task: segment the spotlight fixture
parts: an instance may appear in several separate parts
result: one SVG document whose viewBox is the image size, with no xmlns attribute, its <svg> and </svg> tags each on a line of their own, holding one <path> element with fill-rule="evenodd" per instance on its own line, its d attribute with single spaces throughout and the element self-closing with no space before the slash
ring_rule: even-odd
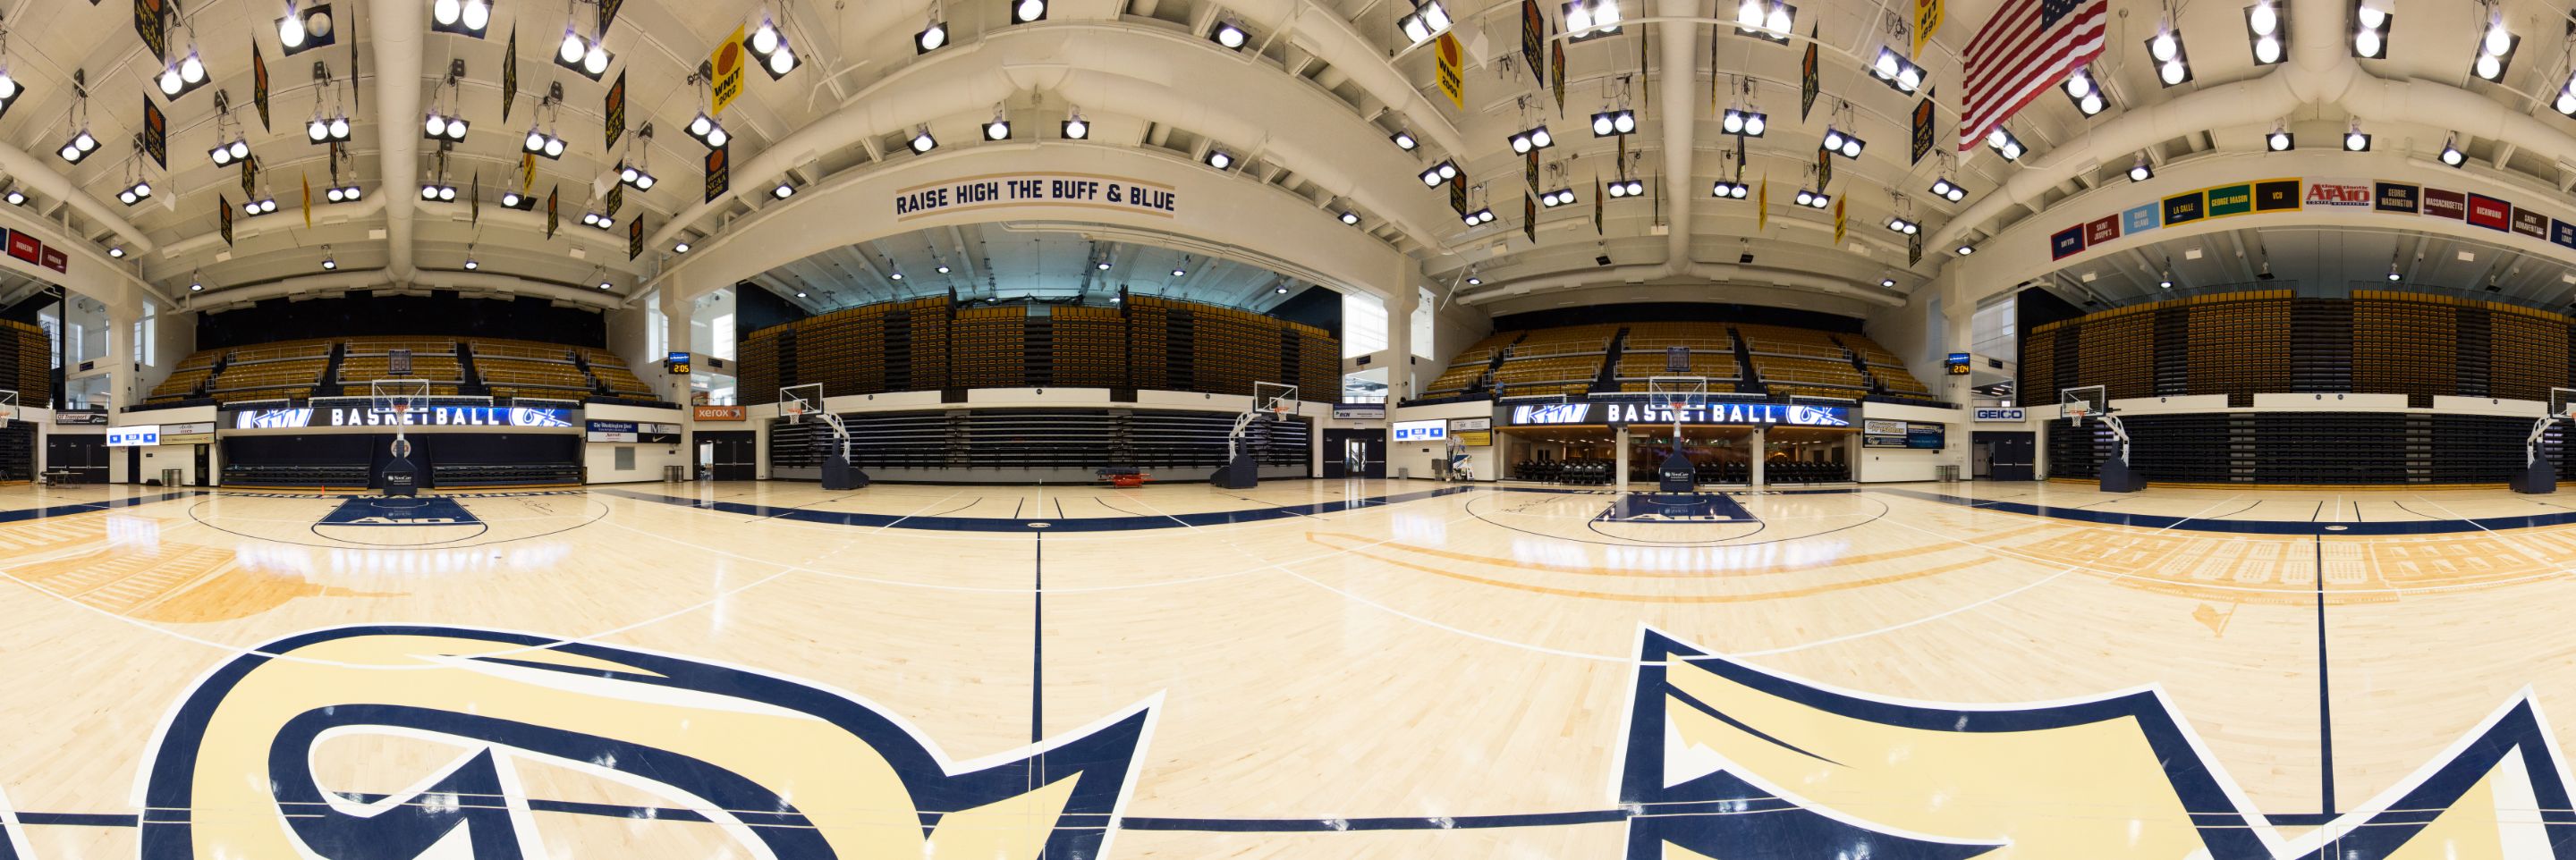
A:
<svg viewBox="0 0 2576 860">
<path fill-rule="evenodd" d="M 1355 212 L 1349 211 L 1342 211 L 1338 217 L 1341 222 L 1347 225 L 1357 225 L 1361 219 Z"/>
<path fill-rule="evenodd" d="M 2161 272 L 2160 279 L 2158 285 L 2160 289 L 2169 290 L 2174 288 L 2175 284 L 2169 268 Z"/>
<path fill-rule="evenodd" d="M 189 287 L 190 292 L 201 292 L 205 289 L 200 279 L 192 278 L 192 282 Z"/>
<path fill-rule="evenodd" d="M 691 248 L 690 243 L 683 241 L 675 243 L 672 250 L 676 254 L 685 254 L 689 252 Z"/>
<path fill-rule="evenodd" d="M 1390 140 L 1401 150 L 1410 152 L 1418 148 L 1418 141 L 1407 131 L 1397 131 L 1390 136 Z"/>
<path fill-rule="evenodd" d="M 1823 139 L 1823 148 L 1851 159 L 1857 159 L 1865 146 L 1865 142 L 1855 136 L 1830 126 Z"/>
<path fill-rule="evenodd" d="M 1471 274 L 1465 281 L 1466 285 L 1475 286 L 1483 284 L 1481 277 Z"/>
<path fill-rule="evenodd" d="M 538 129 L 538 126 L 528 126 L 528 136 L 524 139 L 520 139 L 520 152 L 531 154 L 543 154 L 551 160 L 561 160 L 564 155 L 564 139 L 548 129 Z"/>
<path fill-rule="evenodd" d="M 468 256 L 464 261 L 463 268 L 470 271 L 479 269 L 479 263 L 475 258 Z"/>
<path fill-rule="evenodd" d="M 951 272 L 951 268 L 942 261 L 935 266 L 935 272 L 942 274 L 947 274 Z"/>
<path fill-rule="evenodd" d="M 1220 20 L 1209 34 L 1210 40 L 1223 47 L 1233 50 L 1241 50 L 1248 42 L 1248 34 L 1238 24 L 1231 20 Z"/>
<path fill-rule="evenodd" d="M 464 140 L 470 123 L 463 118 L 446 116 L 432 109 L 426 115 L 423 125 L 424 137 L 431 140 L 446 142 L 460 142 Z"/>
<path fill-rule="evenodd" d="M 2252 54 L 2257 66 L 2279 63 L 2284 56 L 2278 13 L 2273 4 L 2276 0 L 2256 0 L 2252 5 L 2245 7 L 2245 16 Z"/>
<path fill-rule="evenodd" d="M 1443 160 L 1424 171 L 1419 177 L 1427 187 L 1437 187 L 1443 182 L 1457 176 L 1458 171 L 1453 161 Z"/>
<path fill-rule="evenodd" d="M 1189 257 L 1185 255 L 1183 261 L 1175 266 L 1171 271 L 1171 277 L 1182 277 L 1186 275 L 1186 267 Z"/>
<path fill-rule="evenodd" d="M 729 134 L 711 117 L 701 111 L 684 129 L 688 135 L 710 149 L 723 148 L 729 140 Z"/>
<path fill-rule="evenodd" d="M 795 297 L 801 299 L 807 298 L 808 296 L 807 292 L 801 290 L 796 292 Z"/>
<path fill-rule="evenodd" d="M 168 99 L 173 101 L 209 83 L 210 77 L 199 55 L 192 45 L 186 55 L 168 64 L 158 76 L 158 89 Z"/>
<path fill-rule="evenodd" d="M 1016 24 L 1031 23 L 1045 19 L 1049 10 L 1046 0 L 1007 0 L 1010 10 L 1011 23 Z"/>
<path fill-rule="evenodd" d="M 1918 91 L 1922 83 L 1923 69 L 1888 46 L 1883 46 L 1870 67 L 1871 74 L 1896 91 L 1909 95 Z"/>
<path fill-rule="evenodd" d="M 2403 277 L 2398 263 L 2393 260 L 2386 275 L 2386 279 L 2391 282 L 2397 282 L 2401 281 Z"/>
<path fill-rule="evenodd" d="M 2465 160 L 2465 154 L 2456 147 L 2456 136 L 2447 138 L 2439 155 L 2440 162 L 2455 167 L 2463 167 Z"/>
<path fill-rule="evenodd" d="M 1793 28 L 1796 8 L 1776 0 L 1740 0 L 1735 20 L 1736 33 L 1785 44 Z"/>
<path fill-rule="evenodd" d="M 948 29 L 944 21 L 934 18 L 915 36 L 916 54 L 926 54 L 944 46 L 948 41 Z"/>
<path fill-rule="evenodd" d="M 924 154 L 936 148 L 938 144 L 926 125 L 916 126 L 915 133 L 909 141 L 909 148 L 917 154 Z"/>
<path fill-rule="evenodd" d="M 1891 217 L 1886 225 L 1889 230 L 1902 234 L 1911 235 L 1920 232 L 1920 224 L 1900 217 Z"/>
<path fill-rule="evenodd" d="M 336 270 L 337 266 L 336 260 L 331 251 L 329 245 L 324 245 L 322 249 L 325 255 L 321 263 L 321 268 L 325 270 Z"/>
<path fill-rule="evenodd" d="M 1603 137 L 1633 133 L 1637 127 L 1633 109 L 1618 109 L 1599 112 L 1592 116 L 1591 127 L 1595 137 Z"/>
<path fill-rule="evenodd" d="M 125 256 L 125 252 L 121 246 L 112 246 L 108 251 L 108 255 L 113 259 L 120 259 Z"/>
<path fill-rule="evenodd" d="M 1896 282 L 1891 278 L 1883 278 L 1879 283 L 1882 288 L 1893 288 L 1896 286 Z"/>
<path fill-rule="evenodd" d="M 621 164 L 619 168 L 619 179 L 622 184 L 635 188 L 640 191 L 649 190 L 657 183 L 656 178 L 644 170 L 631 164 Z"/>
<path fill-rule="evenodd" d="M 1614 35 L 1621 31 L 1620 21 L 1624 18 L 1616 0 L 1567 0 L 1561 6 L 1568 35 L 1567 42 L 1572 43 Z"/>
<path fill-rule="evenodd" d="M 1968 256 L 1975 253 L 1975 247 L 1971 244 L 1961 244 L 1955 250 L 1956 254 L 1960 256 Z"/>
<path fill-rule="evenodd" d="M 600 41 L 583 36 L 568 23 L 563 38 L 553 58 L 557 65 L 575 72 L 594 81 L 600 81 L 613 61 L 613 54 L 607 51 Z"/>
<path fill-rule="evenodd" d="M 507 208 L 525 211 L 532 211 L 535 200 L 532 196 L 522 194 L 515 190 L 504 191 L 500 201 L 501 205 Z"/>
<path fill-rule="evenodd" d="M 1488 206 L 1466 214 L 1463 219 L 1466 225 L 1471 227 L 1493 222 L 1496 217 L 1493 211 Z"/>
<path fill-rule="evenodd" d="M 2345 151 L 2356 152 L 2368 151 L 2371 147 L 2372 136 L 2362 132 L 2357 123 L 2350 126 L 2343 140 L 2343 147 Z"/>
<path fill-rule="evenodd" d="M 2491 15 L 2481 39 L 2478 55 L 2473 62 L 2472 71 L 2477 77 L 2490 81 L 2500 81 L 2518 49 L 2520 37 L 2510 32 L 2505 26 L 2500 13 Z"/>
<path fill-rule="evenodd" d="M 334 204 L 356 202 L 362 198 L 363 192 L 361 187 L 353 183 L 345 186 L 338 186 L 327 188 L 325 194 L 326 202 Z"/>
<path fill-rule="evenodd" d="M 0 200 L 14 206 L 25 206 L 29 196 L 17 188 L 11 187 L 4 193 L 0 193 Z"/>
<path fill-rule="evenodd" d="M 894 263 L 889 257 L 887 264 L 890 272 L 889 279 L 895 281 L 902 281 L 905 277 L 901 271 L 899 264 Z"/>
<path fill-rule="evenodd" d="M 248 156 L 249 150 L 246 140 L 237 135 L 231 142 L 219 145 L 208 151 L 210 159 L 217 167 L 229 166 Z"/>
<path fill-rule="evenodd" d="M 344 112 L 325 119 L 318 109 L 306 128 L 309 143 L 320 144 L 346 142 L 350 140 L 352 125 Z"/>
<path fill-rule="evenodd" d="M 2352 42 L 2352 55 L 2357 58 L 2372 59 L 2385 57 L 2387 53 L 2387 42 L 2394 16 L 2384 7 L 2385 0 L 2356 0 L 2354 11 L 2355 32 Z"/>
<path fill-rule="evenodd" d="M 2555 97 L 2553 108 L 2564 115 L 2576 116 L 2576 75 L 2571 75 L 2570 79 L 2562 85 L 2561 91 Z"/>
<path fill-rule="evenodd" d="M 1070 140 L 1080 140 L 1088 138 L 1089 124 L 1077 111 L 1069 112 L 1067 119 L 1063 120 L 1060 125 L 1060 131 L 1062 138 Z"/>
<path fill-rule="evenodd" d="M 98 142 L 85 127 L 79 130 L 58 150 L 58 155 L 69 163 L 78 164 L 98 149 Z"/>
<path fill-rule="evenodd" d="M 782 78 L 797 67 L 798 61 L 783 27 L 764 15 L 762 22 L 742 44 L 763 61 L 756 64 L 774 80 Z M 1022 0 L 1022 2 L 1039 2 L 1043 0 Z"/>
<path fill-rule="evenodd" d="M 442 182 L 424 184 L 420 190 L 421 199 L 425 201 L 438 202 L 453 202 L 457 197 L 457 189 L 453 186 Z"/>
<path fill-rule="evenodd" d="M 600 213 L 585 212 L 583 220 L 586 225 L 591 226 L 603 231 L 611 230 L 616 224 L 613 217 Z"/>
<path fill-rule="evenodd" d="M 1955 203 L 1963 200 L 1966 195 L 1964 188 L 1953 182 L 1946 176 L 1941 176 L 1930 186 L 1930 191 L 1934 195 Z"/>
<path fill-rule="evenodd" d="M 2026 151 L 2019 140 L 2000 125 L 1989 133 L 1985 141 L 1987 146 L 2008 161 L 2017 161 Z"/>
<path fill-rule="evenodd" d="M 0 114 L 5 114 L 6 110 L 12 105 L 24 94 L 25 90 L 9 73 L 4 64 L 0 66 Z"/>
<path fill-rule="evenodd" d="M 117 197 L 121 203 L 131 206 L 151 197 L 153 190 L 147 181 L 138 180 L 131 185 L 119 191 Z"/>
<path fill-rule="evenodd" d="M 2278 152 L 2291 150 L 2295 145 L 2295 137 L 2284 126 L 2276 124 L 2275 128 L 2265 136 L 2265 143 L 2268 151 Z"/>
<path fill-rule="evenodd" d="M 2106 109 L 2107 105 L 2099 86 L 2091 77 L 2088 67 L 2075 70 L 2061 86 L 2062 91 L 2068 96 L 2082 115 L 2089 117 L 2097 115 Z"/>
<path fill-rule="evenodd" d="M 1577 203 L 1577 195 L 1569 188 L 1560 188 L 1540 195 L 1540 201 L 1543 207 L 1551 208 Z"/>
<path fill-rule="evenodd" d="M 1749 137 L 1763 137 L 1767 130 L 1767 114 L 1752 111 L 1729 108 L 1724 113 L 1721 127 L 1726 133 Z"/>
<path fill-rule="evenodd" d="M 1726 180 L 1717 180 L 1712 187 L 1712 196 L 1717 198 L 1730 199 L 1743 199 L 1748 193 L 1743 183 Z"/>
<path fill-rule="evenodd" d="M 1525 154 L 1538 149 L 1545 149 L 1553 146 L 1553 138 L 1546 126 L 1542 125 L 1512 135 L 1507 139 L 1515 154 Z"/>
<path fill-rule="evenodd" d="M 993 120 L 981 126 L 984 138 L 989 141 L 997 141 L 1006 140 L 1011 137 L 1011 125 L 1001 113 L 997 112 Z"/>
<path fill-rule="evenodd" d="M 262 197 L 257 199 L 245 201 L 242 208 L 245 215 L 253 217 L 276 212 L 278 207 L 273 197 Z"/>
<path fill-rule="evenodd" d="M 336 44 L 336 30 L 328 3 L 315 4 L 298 12 L 297 4 L 289 0 L 286 15 L 275 20 L 276 32 L 287 57 L 309 50 Z"/>
<path fill-rule="evenodd" d="M 1418 45 L 1449 30 L 1452 24 L 1451 16 L 1438 0 L 1427 0 L 1399 18 L 1398 25 L 1401 32 L 1407 37 L 1410 45 Z"/>
<path fill-rule="evenodd" d="M 772 194 L 774 198 L 783 200 L 793 196 L 796 190 L 792 184 L 786 182 L 782 182 L 772 190 Z"/>
<path fill-rule="evenodd" d="M 491 10 L 488 0 L 435 0 L 432 5 L 432 32 L 450 33 L 477 38 L 485 36 L 491 22 Z"/>
<path fill-rule="evenodd" d="M 1607 185 L 1606 196 L 1613 198 L 1619 198 L 1641 196 L 1644 192 L 1644 186 L 1641 180 L 1624 178 L 1614 180 Z"/>
<path fill-rule="evenodd" d="M 1205 163 L 1218 170 L 1226 170 L 1233 166 L 1235 159 L 1231 154 L 1222 149 L 1211 148 L 1204 157 Z"/>
<path fill-rule="evenodd" d="M 2177 34 L 2168 23 L 2146 41 L 2150 57 L 2157 65 L 2156 70 L 2158 79 L 2163 86 L 2170 87 L 2184 83 L 2192 79 L 2187 53 Z"/>
<path fill-rule="evenodd" d="M 1108 260 L 1104 259 L 1095 263 L 1096 270 L 1105 271 L 1111 268 L 1111 264 Z"/>
<path fill-rule="evenodd" d="M 1274 287 L 1274 293 L 1283 295 L 1288 293 L 1289 289 L 1284 285 Z"/>
<path fill-rule="evenodd" d="M 598 283 L 598 288 L 603 291 L 613 291 L 613 285 L 611 281 L 603 280 Z"/>
<path fill-rule="evenodd" d="M 2132 166 L 2127 172 L 2128 178 L 2133 182 L 2143 182 L 2151 178 L 2155 174 L 2145 155 L 2142 153 L 2137 156 Z"/>
</svg>

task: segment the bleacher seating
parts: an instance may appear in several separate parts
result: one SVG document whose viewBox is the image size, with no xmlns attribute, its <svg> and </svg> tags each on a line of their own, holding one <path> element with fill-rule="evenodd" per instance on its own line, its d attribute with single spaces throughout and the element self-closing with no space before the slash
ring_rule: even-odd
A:
<svg viewBox="0 0 2576 860">
<path fill-rule="evenodd" d="M 305 398 L 311 396 L 329 365 L 334 343 L 328 340 L 303 340 L 232 349 L 225 359 L 221 371 L 207 383 L 206 388 L 217 401 L 225 403 L 261 400 Z"/>
<path fill-rule="evenodd" d="M 623 365 L 607 365 L 594 362 L 591 366 L 591 373 L 612 396 L 634 399 L 652 399 L 658 396 L 651 388 Z"/>
<path fill-rule="evenodd" d="M 1845 361 L 1777 356 L 1754 352 L 1751 357 L 1756 373 L 1772 393 L 1794 396 L 1807 396 L 1857 400 L 1868 392 L 1870 385 L 1859 369 Z"/>
<path fill-rule="evenodd" d="M 478 352 L 475 359 L 475 368 L 485 385 L 494 389 L 507 388 L 518 390 L 549 390 L 556 396 L 579 398 L 591 389 L 588 378 L 576 367 L 569 363 L 512 358 L 485 357 Z"/>
<path fill-rule="evenodd" d="M 1607 360 L 1608 349 L 1621 328 L 1616 325 L 1598 324 L 1561 327 L 1530 332 L 1506 348 L 1504 360 L 1493 371 L 1496 397 L 1579 395 L 1589 392 Z"/>
<path fill-rule="evenodd" d="M 227 461 L 223 467 L 221 483 L 227 487 L 304 489 L 326 487 L 364 488 L 368 485 L 368 467 L 364 464 L 307 465 L 249 464 Z"/>
<path fill-rule="evenodd" d="M 1466 392 L 1484 376 L 1497 354 L 1523 336 L 1519 330 L 1492 333 L 1453 356 L 1448 367 L 1423 389 L 1428 396 L 1443 396 Z"/>
<path fill-rule="evenodd" d="M 510 464 L 436 463 L 431 468 L 431 486 L 442 489 L 459 489 L 564 485 L 581 484 L 581 468 L 575 463 Z"/>
<path fill-rule="evenodd" d="M 1691 322 L 1650 322 L 1630 324 L 1622 343 L 1622 352 L 1613 374 L 1624 392 L 1647 392 L 1651 387 L 1651 377 L 1684 375 L 1708 377 L 1710 394 L 1739 392 L 1742 375 L 1735 353 L 1735 339 L 1724 324 Z M 1687 371 L 1670 371 L 1667 350 L 1674 348 L 1690 349 Z"/>
<path fill-rule="evenodd" d="M 513 340 L 487 339 L 468 339 L 467 344 L 479 366 L 483 358 L 505 358 L 553 362 L 572 363 L 573 348 L 565 345 Z"/>
</svg>

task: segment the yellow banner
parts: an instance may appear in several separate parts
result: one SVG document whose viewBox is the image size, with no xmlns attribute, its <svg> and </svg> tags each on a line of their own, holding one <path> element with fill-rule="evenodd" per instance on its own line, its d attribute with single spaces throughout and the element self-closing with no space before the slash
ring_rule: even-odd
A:
<svg viewBox="0 0 2576 860">
<path fill-rule="evenodd" d="M 1452 33 L 1443 33 L 1435 41 L 1435 52 L 1437 63 L 1436 84 L 1458 110 L 1464 110 L 1463 87 L 1463 49 Z"/>
<path fill-rule="evenodd" d="M 735 31 L 717 46 L 710 58 L 710 64 L 713 74 L 710 84 L 711 115 L 720 116 L 725 107 L 741 93 L 744 77 L 745 57 L 743 26 L 738 25 Z"/>
<path fill-rule="evenodd" d="M 1846 219 L 1845 200 L 1838 198 L 1834 201 L 1833 212 L 1833 243 L 1838 246 L 1842 244 L 1846 235 Z"/>
<path fill-rule="evenodd" d="M 1944 19 L 1944 0 L 1915 0 L 1915 10 L 1913 32 L 1912 58 L 1919 60 L 1924 47 L 1937 31 Z"/>
<path fill-rule="evenodd" d="M 1757 231 L 1767 231 L 1768 209 L 1767 203 L 1768 185 L 1767 176 L 1761 180 L 1756 194 L 1757 212 Z"/>
</svg>

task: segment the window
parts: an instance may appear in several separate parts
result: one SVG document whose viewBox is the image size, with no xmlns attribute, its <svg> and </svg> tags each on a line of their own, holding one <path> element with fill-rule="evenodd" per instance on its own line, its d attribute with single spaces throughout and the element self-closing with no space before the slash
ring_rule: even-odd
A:
<svg viewBox="0 0 2576 860">
<path fill-rule="evenodd" d="M 1383 366 L 1343 375 L 1342 391 L 1338 401 L 1348 403 L 1381 403 L 1386 401 L 1388 393 L 1388 369 Z"/>
<path fill-rule="evenodd" d="M 1428 358 L 1436 357 L 1433 349 L 1435 336 L 1436 296 L 1428 287 L 1418 288 L 1417 303 L 1410 320 L 1410 351 L 1415 357 Z"/>
<path fill-rule="evenodd" d="M 157 365 L 156 357 L 157 323 L 155 307 L 148 302 L 144 304 L 141 318 L 134 324 L 132 336 L 136 349 L 135 361 L 146 366 Z"/>
<path fill-rule="evenodd" d="M 614 457 L 613 470 L 618 471 L 632 471 L 636 468 L 635 455 L 635 449 L 630 446 L 619 446 L 614 449 Z"/>
<path fill-rule="evenodd" d="M 669 352 L 668 343 L 668 320 L 660 305 L 658 288 L 644 294 L 641 299 L 646 310 L 647 346 L 647 355 L 657 357 L 667 356 Z"/>
<path fill-rule="evenodd" d="M 1383 301 L 1373 296 L 1359 293 L 1344 293 L 1343 298 L 1343 352 L 1345 358 L 1354 358 L 1371 354 L 1384 350 L 1388 347 L 1387 311 Z"/>
</svg>

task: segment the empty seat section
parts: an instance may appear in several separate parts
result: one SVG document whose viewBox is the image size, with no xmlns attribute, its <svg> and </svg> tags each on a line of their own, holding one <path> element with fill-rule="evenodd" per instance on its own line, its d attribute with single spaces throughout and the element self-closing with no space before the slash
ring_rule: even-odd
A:
<svg viewBox="0 0 2576 860">
<path fill-rule="evenodd" d="M 1735 351 L 1735 340 L 1724 324 L 1687 322 L 1631 324 L 1622 343 L 1622 352 L 1614 373 L 1623 392 L 1649 392 L 1653 376 L 1707 376 L 1710 393 L 1733 393 L 1742 379 Z M 1669 350 L 1688 349 L 1686 370 L 1670 370 Z"/>
<path fill-rule="evenodd" d="M 1620 328 L 1615 325 L 1582 325 L 1532 331 L 1506 349 L 1503 361 L 1494 371 L 1495 394 L 1499 397 L 1578 395 L 1589 391 L 1606 363 L 1609 346 Z"/>
</svg>

